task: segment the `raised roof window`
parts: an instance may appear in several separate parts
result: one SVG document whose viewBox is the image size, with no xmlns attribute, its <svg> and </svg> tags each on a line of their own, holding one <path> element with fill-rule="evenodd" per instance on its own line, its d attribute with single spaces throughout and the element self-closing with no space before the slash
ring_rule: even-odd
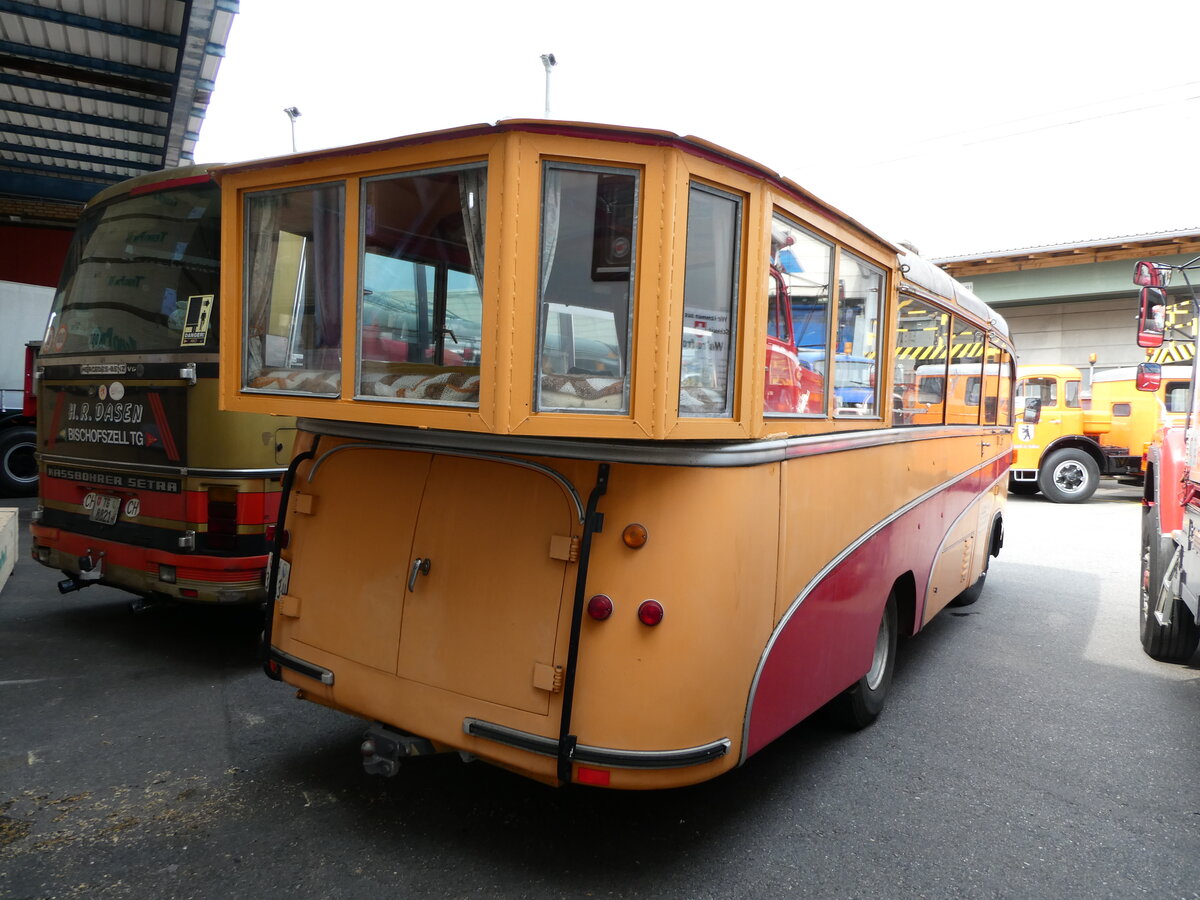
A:
<svg viewBox="0 0 1200 900">
<path fill-rule="evenodd" d="M 367 399 L 478 406 L 481 350 L 486 168 L 469 168 L 397 175 L 363 180 L 358 396 Z"/>
<path fill-rule="evenodd" d="M 633 171 L 546 163 L 544 167 L 540 283 L 538 376 L 536 380 L 537 409 L 543 411 L 629 412 L 629 348 L 635 261 L 638 176 Z"/>
</svg>

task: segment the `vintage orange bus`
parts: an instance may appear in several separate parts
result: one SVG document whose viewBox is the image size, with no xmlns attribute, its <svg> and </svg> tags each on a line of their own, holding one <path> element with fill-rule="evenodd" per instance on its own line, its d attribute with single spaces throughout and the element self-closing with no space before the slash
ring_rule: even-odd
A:
<svg viewBox="0 0 1200 900">
<path fill-rule="evenodd" d="M 68 254 L 38 360 L 38 411 L 39 503 L 32 520 L 32 556 L 64 574 L 58 588 L 65 593 L 94 584 L 110 585 L 133 593 L 135 609 L 160 599 L 218 603 L 263 602 L 270 533 L 277 518 L 281 476 L 290 458 L 295 423 L 270 415 L 221 412 L 217 407 L 220 192 L 207 167 L 188 167 L 147 174 L 104 190 L 85 207 Z"/>
<path fill-rule="evenodd" d="M 362 751 L 368 771 L 391 774 L 405 757 L 454 750 L 542 781 L 645 790 L 699 782 L 735 767 L 830 700 L 855 728 L 879 715 L 892 678 L 897 638 L 915 633 L 947 604 L 974 601 L 1001 543 L 1011 440 L 1012 348 L 1004 321 L 949 276 L 758 164 L 698 139 L 650 130 L 548 121 L 508 121 L 227 167 L 219 171 L 225 220 L 223 286 L 221 401 L 230 410 L 298 416 L 299 436 L 287 477 L 265 650 L 267 670 L 307 699 L 368 720 Z M 975 368 L 982 402 L 947 400 L 916 423 L 901 399 L 918 366 L 950 366 Z M 853 408 L 836 398 L 839 359 L 875 361 L 875 372 L 856 376 Z M 302 272 L 316 288 L 303 305 L 276 304 Z"/>
</svg>

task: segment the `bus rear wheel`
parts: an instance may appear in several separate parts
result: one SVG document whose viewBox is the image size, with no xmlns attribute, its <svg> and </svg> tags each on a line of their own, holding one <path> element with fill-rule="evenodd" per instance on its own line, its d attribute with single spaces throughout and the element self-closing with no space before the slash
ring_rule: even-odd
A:
<svg viewBox="0 0 1200 900">
<path fill-rule="evenodd" d="M 1162 535 L 1158 532 L 1155 509 L 1149 506 L 1143 513 L 1141 551 L 1140 606 L 1140 637 L 1145 652 L 1154 659 L 1165 662 L 1184 662 L 1191 658 L 1200 643 L 1200 630 L 1191 612 L 1179 598 L 1173 598 L 1169 625 L 1161 625 L 1154 613 L 1168 568 L 1176 551 L 1175 541 L 1168 535 Z"/>
<path fill-rule="evenodd" d="M 1077 503 L 1086 501 L 1094 494 L 1099 482 L 1099 466 L 1090 454 L 1082 450 L 1068 448 L 1053 452 L 1040 468 L 1038 484 L 1044 496 L 1053 502 L 1062 503 Z"/>
<path fill-rule="evenodd" d="M 885 605 L 876 639 L 871 665 L 867 673 L 838 698 L 838 715 L 845 726 L 854 730 L 859 730 L 871 724 L 882 711 L 893 678 L 898 632 L 897 602 L 893 591 L 889 596 Z"/>
</svg>

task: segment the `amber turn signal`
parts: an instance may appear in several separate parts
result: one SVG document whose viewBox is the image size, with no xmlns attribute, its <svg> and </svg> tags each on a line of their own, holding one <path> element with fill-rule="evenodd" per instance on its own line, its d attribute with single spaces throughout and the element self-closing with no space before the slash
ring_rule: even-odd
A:
<svg viewBox="0 0 1200 900">
<path fill-rule="evenodd" d="M 622 539 L 626 546 L 632 549 L 638 549 L 645 545 L 648 539 L 648 532 L 644 525 L 633 523 L 626 526 L 622 534 Z"/>
</svg>

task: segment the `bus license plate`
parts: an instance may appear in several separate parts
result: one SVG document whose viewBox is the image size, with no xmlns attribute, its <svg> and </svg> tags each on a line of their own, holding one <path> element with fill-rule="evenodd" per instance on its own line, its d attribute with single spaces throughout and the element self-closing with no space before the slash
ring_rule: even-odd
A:
<svg viewBox="0 0 1200 900">
<path fill-rule="evenodd" d="M 119 496 L 97 494 L 95 503 L 90 512 L 89 517 L 91 521 L 106 525 L 111 525 L 116 523 L 119 513 L 121 500 Z"/>
</svg>

